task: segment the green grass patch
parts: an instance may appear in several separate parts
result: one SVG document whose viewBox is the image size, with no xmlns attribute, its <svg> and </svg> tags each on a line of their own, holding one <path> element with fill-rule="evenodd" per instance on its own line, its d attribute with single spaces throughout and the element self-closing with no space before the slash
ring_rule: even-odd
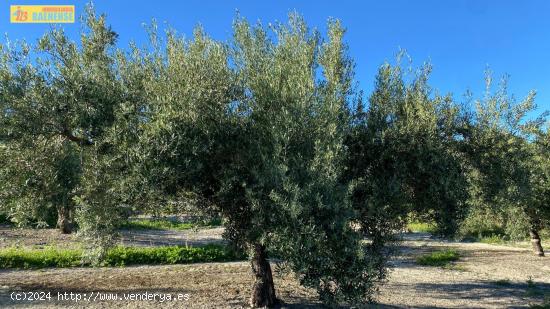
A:
<svg viewBox="0 0 550 309">
<path fill-rule="evenodd" d="M 479 242 L 489 244 L 504 244 L 508 242 L 502 235 L 494 234 L 493 235 L 485 237 L 480 238 L 479 241 Z"/>
<path fill-rule="evenodd" d="M 434 234 L 436 232 L 437 228 L 435 224 L 434 223 L 430 223 L 417 221 L 412 221 L 414 222 L 409 222 L 407 226 L 409 230 L 410 230 L 414 232 L 421 232 Z"/>
<path fill-rule="evenodd" d="M 460 256 L 456 250 L 450 249 L 445 250 L 437 251 L 427 254 L 420 256 L 416 259 L 416 263 L 420 265 L 427 266 L 431 266 L 448 267 L 453 262 L 459 260 Z"/>
<path fill-rule="evenodd" d="M 132 221 L 127 221 L 121 224 L 120 228 L 124 229 L 145 230 L 187 230 L 196 227 L 196 224 L 190 223 L 175 222 L 168 220 L 130 220 Z"/>
<path fill-rule="evenodd" d="M 151 220 L 143 219 L 139 219 L 137 220 L 129 220 L 121 224 L 119 227 L 123 229 L 146 230 L 187 230 L 200 227 L 213 227 L 221 225 L 221 219 L 213 219 L 206 222 L 181 222 L 165 219 L 155 219 Z"/>
<path fill-rule="evenodd" d="M 4 269 L 11 268 L 35 268 L 58 267 L 72 267 L 79 266 L 82 254 L 82 251 L 70 249 L 57 249 L 49 247 L 42 250 L 30 249 L 20 249 L 16 247 L 0 250 L 0 268 Z"/>
<path fill-rule="evenodd" d="M 116 247 L 109 250 L 104 261 L 102 262 L 101 266 L 118 266 L 152 264 L 183 264 L 205 262 L 221 262 L 241 260 L 244 259 L 244 255 L 228 248 L 225 246 L 212 244 L 201 247 L 187 247 L 181 246 L 159 247 Z M 74 249 L 65 249 L 47 248 L 42 250 L 30 249 L 9 248 L 0 250 L 0 269 L 18 268 L 29 269 L 52 267 L 56 267 L 60 268 L 65 267 L 89 266 L 91 265 L 82 262 L 82 251 Z"/>
</svg>

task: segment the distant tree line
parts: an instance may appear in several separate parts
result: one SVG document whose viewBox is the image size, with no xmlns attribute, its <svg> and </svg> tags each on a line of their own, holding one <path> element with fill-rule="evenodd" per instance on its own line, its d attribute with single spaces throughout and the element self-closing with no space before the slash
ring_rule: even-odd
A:
<svg viewBox="0 0 550 309">
<path fill-rule="evenodd" d="M 456 102 L 451 95 L 441 95 L 429 86 L 430 65 L 425 65 L 410 73 L 399 63 L 381 65 L 372 94 L 366 96 L 357 90 L 353 65 L 344 40 L 345 31 L 338 20 L 329 20 L 326 35 L 309 29 L 300 15 L 291 14 L 287 23 L 264 26 L 236 17 L 231 40 L 223 42 L 210 38 L 199 26 L 188 40 L 169 30 L 161 37 L 155 25 L 148 28 L 150 42 L 145 48 L 133 44 L 122 50 L 116 48 L 117 35 L 106 23 L 105 19 L 88 6 L 79 43 L 69 39 L 62 29 L 49 30 L 33 47 L 23 42 L 0 44 L 0 211 L 18 225 L 57 226 L 64 234 L 74 231 L 87 240 L 89 257 L 100 261 L 116 234 L 117 225 L 132 212 L 163 207 L 169 202 L 185 200 L 201 212 L 223 217 L 226 240 L 248 252 L 255 278 L 251 299 L 252 306 L 274 306 L 277 302 L 269 257 L 278 257 L 282 267 L 294 272 L 302 285 L 316 289 L 324 304 L 371 302 L 379 284 L 385 279 L 392 247 L 410 216 L 435 221 L 438 235 L 454 236 L 465 219 L 485 208 L 498 213 L 515 213 L 523 217 L 536 254 L 544 256 L 539 233 L 550 226 L 550 138 L 545 114 L 533 120 L 534 92 L 519 102 L 507 93 L 505 79 L 495 92 L 488 73 L 486 95 L 467 104 Z"/>
</svg>

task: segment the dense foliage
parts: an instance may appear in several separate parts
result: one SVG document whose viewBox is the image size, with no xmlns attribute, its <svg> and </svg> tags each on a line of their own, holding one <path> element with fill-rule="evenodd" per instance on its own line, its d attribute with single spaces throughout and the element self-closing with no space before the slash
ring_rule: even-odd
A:
<svg viewBox="0 0 550 309">
<path fill-rule="evenodd" d="M 431 67 L 427 65 L 418 71 L 409 85 L 405 83 L 401 65 L 393 66 L 386 64 L 381 67 L 376 80 L 376 86 L 365 112 L 360 105 L 352 126 L 352 133 L 348 139 L 350 154 L 348 158 L 346 177 L 355 181 L 353 200 L 365 217 L 364 225 L 369 236 L 382 238 L 393 235 L 395 230 L 402 226 L 408 215 L 415 214 L 427 221 L 435 221 L 439 233 L 445 235 L 454 235 L 468 199 L 467 190 L 467 171 L 464 153 L 461 150 L 462 146 L 461 131 L 464 122 L 459 106 L 453 103 L 450 97 L 433 96 L 427 83 Z"/>
<path fill-rule="evenodd" d="M 548 194 L 548 150 L 545 146 L 546 135 L 544 129 L 546 114 L 532 120 L 527 120 L 527 114 L 535 109 L 534 101 L 535 93 L 531 92 L 525 99 L 519 102 L 507 93 L 507 79 L 503 78 L 496 93 L 492 93 L 492 82 L 490 74 L 487 74 L 487 90 L 484 98 L 476 101 L 476 108 L 472 113 L 466 135 L 467 140 L 466 149 L 473 171 L 470 177 L 472 200 L 472 211 L 489 206 L 493 212 L 508 213 L 506 220 L 508 226 L 526 225 L 531 237 L 535 252 L 539 255 L 544 255 L 539 234 L 541 229 L 548 226 L 549 215 L 547 202 Z M 513 220 L 523 220 L 519 224 Z"/>
<path fill-rule="evenodd" d="M 25 222 L 21 213 L 30 209 L 56 207 L 58 214 L 58 226 L 67 233 L 72 231 L 75 189 L 81 182 L 81 170 L 87 147 L 94 145 L 104 134 L 106 130 L 114 121 L 114 111 L 121 100 L 117 86 L 111 53 L 116 40 L 116 34 L 106 26 L 104 17 L 96 18 L 95 13 L 89 8 L 84 29 L 79 44 L 70 40 L 61 29 L 54 29 L 43 36 L 34 49 L 23 43 L 18 46 L 10 42 L 2 48 L 0 67 L 0 143 L 5 144 L 3 159 L 7 160 L 0 184 L 8 202 L 8 214 L 15 217 L 18 222 Z"/>
</svg>

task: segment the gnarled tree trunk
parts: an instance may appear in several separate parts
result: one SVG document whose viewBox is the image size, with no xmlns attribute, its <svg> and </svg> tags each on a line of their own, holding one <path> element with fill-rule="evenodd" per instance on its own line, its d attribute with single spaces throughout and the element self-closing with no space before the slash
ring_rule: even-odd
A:
<svg viewBox="0 0 550 309">
<path fill-rule="evenodd" d="M 250 302 L 252 307 L 256 308 L 267 307 L 272 307 L 277 304 L 277 301 L 274 286 L 271 268 L 267 258 L 265 247 L 259 244 L 254 244 L 254 254 L 251 263 L 253 273 L 255 277 L 255 281 L 252 288 L 252 294 Z"/>
<path fill-rule="evenodd" d="M 58 216 L 57 222 L 57 226 L 62 233 L 64 234 L 68 234 L 72 233 L 73 230 L 72 213 L 71 209 L 65 205 L 64 205 L 57 208 Z"/>
<path fill-rule="evenodd" d="M 537 230 L 535 229 L 531 229 L 530 231 L 531 241 L 533 248 L 535 254 L 539 256 L 544 256 L 544 251 L 541 244 L 541 240 Z"/>
</svg>

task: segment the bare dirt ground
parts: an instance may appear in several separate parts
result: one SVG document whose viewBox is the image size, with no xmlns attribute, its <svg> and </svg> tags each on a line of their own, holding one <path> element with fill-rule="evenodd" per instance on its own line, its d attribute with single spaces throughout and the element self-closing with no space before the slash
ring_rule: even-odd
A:
<svg viewBox="0 0 550 309">
<path fill-rule="evenodd" d="M 218 228 L 200 229 L 192 229 L 180 231 L 164 230 L 122 230 L 116 243 L 127 246 L 166 246 L 183 245 L 198 246 L 210 243 L 214 243 L 223 242 L 222 236 L 223 228 L 219 227 Z M 61 248 L 76 248 L 80 246 L 76 235 L 70 234 L 62 234 L 56 229 L 13 229 L 6 226 L 0 226 L 0 248 L 12 247 L 14 246 L 26 248 L 40 248 L 46 246 L 55 246 Z"/>
<path fill-rule="evenodd" d="M 238 308 L 247 306 L 248 293 L 253 280 L 247 262 L 236 262 L 165 266 L 147 266 L 120 268 L 90 268 L 27 270 L 0 270 L 0 307 L 15 308 L 56 308 L 60 307 L 81 308 Z M 550 296 L 550 257 L 540 258 L 534 256 L 526 249 L 475 243 L 450 242 L 432 239 L 426 234 L 415 234 L 406 235 L 399 254 L 392 262 L 394 266 L 387 283 L 382 287 L 377 299 L 379 303 L 369 307 L 380 308 L 525 308 L 532 304 L 541 303 L 545 294 Z M 274 274 L 278 296 L 283 302 L 284 308 L 316 308 L 321 306 L 316 301 L 315 292 L 301 287 L 292 276 Z M 418 266 L 414 258 L 420 254 L 443 248 L 454 248 L 460 252 L 462 258 L 450 269 Z M 172 301 L 133 301 L 121 299 L 133 293 L 142 295 L 146 293 L 170 293 L 174 299 L 179 294 L 189 296 L 188 300 Z M 52 301 L 11 301 L 11 292 L 51 291 Z M 80 293 L 81 297 L 100 295 L 95 301 L 58 301 L 58 292 Z M 208 236 L 217 239 L 222 230 L 208 231 Z M 116 294 L 119 300 L 98 300 L 102 297 Z M 530 279 L 533 283 L 530 288 L 526 282 Z M 154 238 L 158 236 L 146 234 Z"/>
</svg>

